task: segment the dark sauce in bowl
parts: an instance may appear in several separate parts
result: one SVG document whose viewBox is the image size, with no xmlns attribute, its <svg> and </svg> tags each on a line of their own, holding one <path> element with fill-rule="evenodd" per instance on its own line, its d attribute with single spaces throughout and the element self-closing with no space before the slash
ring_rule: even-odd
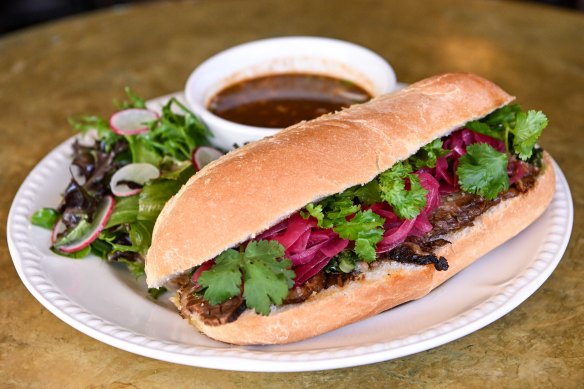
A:
<svg viewBox="0 0 584 389">
<path fill-rule="evenodd" d="M 370 100 L 372 96 L 364 89 L 353 82 L 322 75 L 288 73 L 269 75 L 242 81 L 227 87 L 216 94 L 209 102 L 208 109 L 216 115 L 224 119 L 241 124 L 259 127 L 272 128 L 284 128 L 304 120 L 310 120 L 327 113 L 337 111 L 345 107 Z"/>
</svg>

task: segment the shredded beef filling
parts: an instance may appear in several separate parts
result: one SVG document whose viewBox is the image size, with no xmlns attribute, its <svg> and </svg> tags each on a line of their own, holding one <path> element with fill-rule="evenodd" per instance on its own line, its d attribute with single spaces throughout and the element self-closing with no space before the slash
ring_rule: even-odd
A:
<svg viewBox="0 0 584 389">
<path fill-rule="evenodd" d="M 218 305 L 210 305 L 200 294 L 196 293 L 196 288 L 193 283 L 189 283 L 178 290 L 178 295 L 180 302 L 180 313 L 183 318 L 188 318 L 194 313 L 198 313 L 206 325 L 217 326 L 235 321 L 247 308 L 245 303 L 241 295 L 232 298 Z"/>
<path fill-rule="evenodd" d="M 420 265 L 433 264 L 437 271 L 443 271 L 448 269 L 447 260 L 443 257 L 438 257 L 433 253 L 437 248 L 451 243 L 441 237 L 450 233 L 473 225 L 474 220 L 489 209 L 504 200 L 512 198 L 528 191 L 535 183 L 539 169 L 532 165 L 528 165 L 528 171 L 522 179 L 514 183 L 509 190 L 501 194 L 493 200 L 487 200 L 479 196 L 462 192 L 442 195 L 440 205 L 430 216 L 429 220 L 433 227 L 429 233 L 422 237 L 409 236 L 404 243 L 388 252 L 381 254 L 378 260 L 369 265 L 361 263 L 353 273 L 332 272 L 322 271 L 302 285 L 292 288 L 283 304 L 293 304 L 305 301 L 314 294 L 322 290 L 335 286 L 341 287 L 350 281 L 358 278 L 364 268 L 378 266 L 381 261 L 389 260 Z M 220 325 L 235 321 L 247 307 L 241 296 L 234 297 L 221 304 L 211 306 L 200 294 L 196 293 L 195 287 L 189 280 L 179 291 L 181 315 L 186 318 L 197 312 L 206 325 Z"/>
</svg>

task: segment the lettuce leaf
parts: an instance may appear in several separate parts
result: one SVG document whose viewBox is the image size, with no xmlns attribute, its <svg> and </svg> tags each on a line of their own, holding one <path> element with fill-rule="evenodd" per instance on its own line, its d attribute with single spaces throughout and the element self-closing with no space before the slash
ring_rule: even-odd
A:
<svg viewBox="0 0 584 389">
<path fill-rule="evenodd" d="M 131 196 L 125 197 L 117 198 L 112 214 L 108 220 L 106 225 L 104 229 L 108 229 L 112 227 L 127 223 L 135 223 L 138 219 L 138 215 L 139 205 L 138 196 Z"/>
<path fill-rule="evenodd" d="M 41 208 L 34 213 L 31 218 L 31 224 L 42 227 L 48 229 L 52 229 L 59 219 L 61 214 L 56 210 L 52 208 Z"/>
<path fill-rule="evenodd" d="M 188 180 L 194 173 L 194 169 L 190 163 L 188 167 L 181 171 L 175 179 L 166 179 L 162 178 L 154 180 L 146 184 L 138 195 L 138 211 L 137 220 L 148 220 L 154 222 L 162 210 L 165 204 Z"/>
</svg>

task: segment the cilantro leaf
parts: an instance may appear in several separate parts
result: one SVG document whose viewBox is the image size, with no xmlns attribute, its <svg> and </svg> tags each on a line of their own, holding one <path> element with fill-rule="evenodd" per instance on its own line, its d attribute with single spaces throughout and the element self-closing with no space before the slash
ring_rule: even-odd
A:
<svg viewBox="0 0 584 389">
<path fill-rule="evenodd" d="M 372 181 L 362 186 L 354 187 L 353 192 L 354 190 L 354 196 L 357 197 L 360 203 L 366 205 L 371 205 L 381 201 L 380 191 L 379 186 L 377 180 L 372 180 Z"/>
<path fill-rule="evenodd" d="M 318 224 L 320 228 L 330 228 L 336 225 L 344 222 L 347 217 L 357 212 L 361 207 L 353 202 L 353 195 L 348 192 L 343 192 L 343 193 L 335 195 L 325 199 L 321 203 L 324 214 L 323 222 Z"/>
<path fill-rule="evenodd" d="M 531 156 L 535 145 L 544 128 L 548 125 L 548 120 L 544 112 L 531 110 L 526 113 L 524 112 L 519 112 L 516 117 L 516 122 L 515 127 L 512 131 L 514 135 L 513 143 L 513 147 L 521 160 L 528 160 Z"/>
<path fill-rule="evenodd" d="M 383 227 L 385 219 L 370 210 L 357 212 L 354 217 L 339 224 L 334 227 L 334 231 L 339 234 L 341 238 L 355 241 L 355 253 L 362 259 L 368 262 L 373 262 L 376 258 L 375 247 L 378 242 L 382 240 L 384 231 Z"/>
<path fill-rule="evenodd" d="M 343 239 L 356 240 L 360 237 L 364 237 L 364 234 L 384 225 L 385 219 L 370 210 L 356 212 L 354 217 L 349 220 L 343 221 L 345 222 L 334 227 L 334 231 Z"/>
<path fill-rule="evenodd" d="M 422 147 L 418 152 L 408 159 L 409 163 L 410 163 L 414 166 L 416 170 L 426 167 L 432 168 L 436 166 L 437 159 L 448 154 L 450 150 L 445 150 L 443 147 L 443 143 L 441 139 L 437 139 Z"/>
<path fill-rule="evenodd" d="M 217 305 L 241 293 L 242 279 L 243 281 L 243 296 L 248 307 L 254 309 L 259 313 L 265 315 L 269 314 L 271 304 L 281 305 L 294 283 L 295 273 L 289 268 L 293 265 L 290 260 L 284 258 L 284 247 L 276 241 L 269 241 L 263 240 L 249 242 L 244 251 L 238 251 L 231 249 L 226 250 L 215 259 L 215 264 L 208 270 L 202 272 L 198 280 L 199 284 L 205 288 L 204 297 L 211 305 Z"/>
<path fill-rule="evenodd" d="M 229 249 L 219 255 L 215 260 L 215 264 L 208 270 L 202 272 L 197 282 L 202 286 L 206 287 L 204 298 L 212 305 L 220 304 L 232 297 L 239 295 L 241 291 L 241 283 L 242 281 L 240 268 L 241 264 L 241 255 L 237 250 Z"/>
<path fill-rule="evenodd" d="M 246 301 L 247 306 L 254 309 L 259 313 L 263 315 L 269 314 L 271 304 L 281 305 L 289 290 L 293 285 L 293 280 L 296 274 L 289 269 L 292 265 L 291 261 L 287 259 L 277 260 L 284 256 L 284 247 L 276 241 L 261 241 L 257 242 L 250 242 L 247 246 L 244 253 L 244 290 L 243 295 Z"/>
<path fill-rule="evenodd" d="M 517 154 L 521 160 L 527 161 L 531 156 L 535 145 L 544 128 L 548 125 L 548 120 L 543 112 L 531 110 L 527 112 L 522 111 L 521 106 L 514 104 L 502 107 L 480 120 L 467 123 L 466 127 L 476 132 L 501 140 L 505 142 L 507 152 L 511 154 Z"/>
<path fill-rule="evenodd" d="M 305 211 L 300 211 L 300 215 L 305 219 L 307 219 L 312 216 L 313 217 L 317 220 L 318 225 L 321 226 L 323 223 L 324 218 L 323 207 L 321 204 L 316 205 L 312 203 L 310 203 L 305 207 Z"/>
<path fill-rule="evenodd" d="M 500 153 L 491 146 L 484 143 L 478 143 L 467 146 L 467 154 L 463 155 L 460 159 L 459 165 L 456 172 L 458 176 L 461 189 L 467 192 L 480 195 L 490 200 L 496 198 L 499 193 L 509 188 L 509 181 L 507 173 L 507 165 L 508 159 L 506 153 Z"/>
<path fill-rule="evenodd" d="M 509 138 L 510 130 L 515 126 L 516 116 L 521 111 L 521 107 L 516 104 L 512 104 L 501 107 L 485 117 L 479 120 L 469 122 L 464 126 L 474 131 L 505 142 L 507 152 L 510 152 L 509 147 Z"/>
<path fill-rule="evenodd" d="M 391 205 L 396 215 L 403 219 L 414 219 L 426 205 L 426 200 L 427 190 L 420 185 L 419 177 L 411 172 L 412 168 L 408 163 L 400 162 L 379 176 L 379 183 L 382 199 Z M 410 184 L 410 189 L 406 190 L 406 179 L 408 179 Z"/>
<path fill-rule="evenodd" d="M 356 268 L 356 263 L 359 259 L 357 255 L 353 251 L 349 250 L 344 250 L 339 253 L 336 257 L 332 258 L 325 268 L 325 272 L 329 273 L 332 272 L 337 272 L 350 273 Z"/>
<path fill-rule="evenodd" d="M 358 258 L 352 251 L 348 250 L 344 250 L 338 255 L 336 259 L 338 266 L 339 270 L 345 273 L 351 273 L 355 269 Z"/>
<path fill-rule="evenodd" d="M 370 263 L 376 260 L 375 244 L 379 242 L 381 239 L 374 243 L 371 242 L 364 238 L 360 238 L 355 241 L 355 245 L 354 250 L 358 257 L 363 260 Z"/>
<path fill-rule="evenodd" d="M 262 241 L 253 241 L 249 243 L 246 247 L 244 252 L 245 260 L 250 262 L 259 261 L 268 261 L 274 259 L 283 257 L 285 251 L 283 246 L 276 241 L 260 240 Z"/>
</svg>

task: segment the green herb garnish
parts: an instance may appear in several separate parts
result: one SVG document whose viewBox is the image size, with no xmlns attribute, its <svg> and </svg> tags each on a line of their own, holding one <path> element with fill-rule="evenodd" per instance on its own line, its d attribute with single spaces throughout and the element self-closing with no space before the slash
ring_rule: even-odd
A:
<svg viewBox="0 0 584 389">
<path fill-rule="evenodd" d="M 268 315 L 272 304 L 281 305 L 293 283 L 295 273 L 289 269 L 292 265 L 290 260 L 284 258 L 284 247 L 276 241 L 252 241 L 243 249 L 239 251 L 232 249 L 226 250 L 215 259 L 215 264 L 208 270 L 201 273 L 198 283 L 205 288 L 204 297 L 211 305 L 219 304 L 241 293 L 242 280 L 244 284 L 243 297 L 248 307 L 263 315 Z"/>
<path fill-rule="evenodd" d="M 376 258 L 375 248 L 377 243 L 382 240 L 384 231 L 383 226 L 385 219 L 370 210 L 365 211 L 358 211 L 351 219 L 340 221 L 333 229 L 341 238 L 355 241 L 355 253 L 362 259 L 368 262 L 373 262 Z"/>
<path fill-rule="evenodd" d="M 381 198 L 393 207 L 394 213 L 402 219 L 412 219 L 416 217 L 426 205 L 426 200 L 427 190 L 423 188 L 417 175 L 413 174 L 411 165 L 406 162 L 401 162 L 396 164 L 390 169 L 379 175 L 379 183 L 381 194 Z M 406 190 L 406 180 L 409 181 L 410 188 Z"/>
<path fill-rule="evenodd" d="M 460 186 L 463 191 L 480 195 L 490 200 L 496 198 L 498 194 L 509 188 L 509 180 L 507 172 L 507 155 L 499 152 L 489 145 L 484 143 L 475 143 L 467 147 L 467 154 L 463 155 L 460 159 L 459 165 L 456 172 L 458 176 Z"/>
</svg>

